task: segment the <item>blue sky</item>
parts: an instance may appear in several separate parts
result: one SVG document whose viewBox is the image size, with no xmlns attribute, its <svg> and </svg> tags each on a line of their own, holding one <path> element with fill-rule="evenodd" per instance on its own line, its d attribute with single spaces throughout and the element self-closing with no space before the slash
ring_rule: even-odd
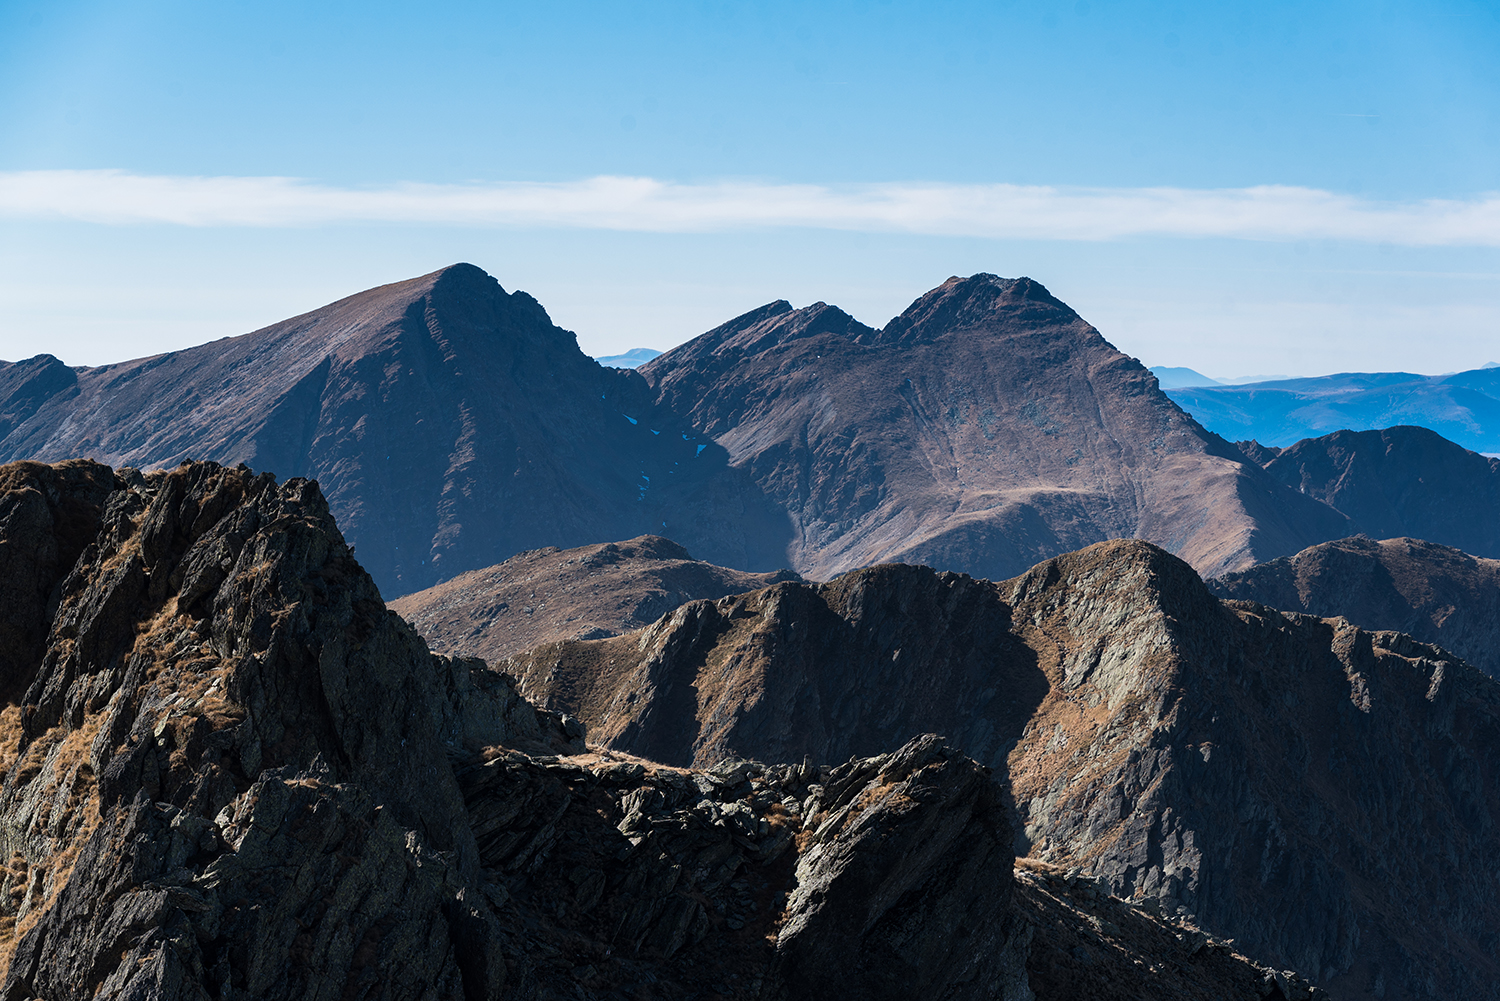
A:
<svg viewBox="0 0 1500 1001">
<path fill-rule="evenodd" d="M 52 352 L 73 363 L 101 363 L 243 332 L 360 289 L 466 259 L 539 298 L 590 354 L 674 344 L 765 300 L 830 301 L 877 325 L 952 273 L 1029 274 L 1069 302 L 1116 344 L 1152 364 L 1183 364 L 1220 376 L 1368 369 L 1453 370 L 1500 358 L 1500 3 L 1172 3 L 477 4 L 92 2 L 0 0 L 0 357 Z"/>
</svg>

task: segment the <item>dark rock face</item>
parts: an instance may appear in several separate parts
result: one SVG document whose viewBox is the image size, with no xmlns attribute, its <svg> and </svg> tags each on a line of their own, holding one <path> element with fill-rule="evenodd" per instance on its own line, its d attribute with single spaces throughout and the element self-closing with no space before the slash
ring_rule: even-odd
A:
<svg viewBox="0 0 1500 1001">
<path fill-rule="evenodd" d="M 649 535 L 626 541 L 559 550 L 555 547 L 521 553 L 499 565 L 466 573 L 436 586 L 389 602 L 389 606 L 414 626 L 434 651 L 495 662 L 546 643 L 575 638 L 601 638 L 641 629 L 687 601 L 753 591 L 779 581 L 801 579 L 789 570 L 757 575 L 694 560 L 686 549 L 668 539 Z"/>
<path fill-rule="evenodd" d="M 1404 636 L 1213 597 L 1190 567 L 1147 543 L 1116 541 L 1048 561 L 1001 585 L 914 567 L 886 566 L 855 572 L 826 585 L 782 584 L 758 593 L 686 605 L 635 637 L 557 644 L 508 661 L 530 698 L 589 718 L 604 743 L 700 766 L 728 756 L 817 757 L 833 747 L 856 755 L 924 731 L 938 732 L 1003 775 L 1023 831 L 1018 845 L 1034 859 L 1099 878 L 1117 895 L 1193 921 L 1259 959 L 1316 979 L 1336 997 L 1496 996 L 1500 967 L 1489 930 L 1500 920 L 1499 785 L 1485 763 L 1500 734 L 1500 688 L 1445 651 Z"/>
<path fill-rule="evenodd" d="M 592 997 L 623 981 L 652 982 L 654 996 L 679 997 L 708 992 L 735 998 L 817 998 L 837 984 L 861 997 L 904 998 L 927 993 L 943 998 L 1032 999 L 1023 970 L 1030 929 L 1013 914 L 1009 828 L 997 806 L 996 789 L 979 767 L 927 736 L 886 755 L 829 769 L 730 762 L 710 772 L 689 772 L 624 761 L 562 761 L 539 768 L 529 759 L 503 754 L 461 772 L 487 872 L 517 919 L 511 949 L 524 955 L 527 938 L 563 946 L 567 953 L 532 948 L 537 963 L 520 975 L 547 997 L 569 997 L 580 982 Z"/>
<path fill-rule="evenodd" d="M 1458 550 L 1415 539 L 1398 538 L 1381 541 L 1353 538 L 1313 546 L 1303 552 L 1205 582 L 1221 598 L 1253 601 L 1276 608 L 1328 617 L 1342 616 L 1365 629 L 1398 631 L 1451 651 L 1492 677 L 1500 677 L 1500 561 L 1478 558 Z"/>
<path fill-rule="evenodd" d="M 458 995 L 465 974 L 447 943 L 488 934 L 489 921 L 463 901 L 474 892 L 478 857 L 446 749 L 466 734 L 544 745 L 544 724 L 512 693 L 512 713 L 464 717 L 494 704 L 449 701 L 483 665 L 433 658 L 406 625 L 389 612 L 343 543 L 314 484 L 188 464 L 168 474 L 119 473 L 98 520 L 99 529 L 63 583 L 45 654 L 5 736 L 6 773 L 0 797 L 10 925 L 4 997 L 303 997 L 388 984 L 385 996 Z M 94 481 L 76 485 L 74 502 L 95 496 Z"/>
<path fill-rule="evenodd" d="M 1178 922 L 1110 896 L 1107 884 L 1033 860 L 1022 860 L 1016 869 L 1014 893 L 1018 909 L 1036 931 L 1027 965 L 1029 982 L 1039 998 L 1063 998 L 1075 1001 L 1251 1001 L 1278 997 L 1291 1001 L 1329 997 L 1294 971 L 1266 968 L 1237 953 L 1231 943 L 1217 939 L 1190 924 Z"/>
<path fill-rule="evenodd" d="M 840 760 L 902 743 L 919 733 L 942 730 L 974 758 L 999 768 L 1049 687 L 1032 651 L 1013 636 L 1010 613 L 994 583 L 906 565 L 884 565 L 846 575 L 825 585 L 784 583 L 751 594 L 686 604 L 643 632 L 611 640 L 566 642 L 542 647 L 504 662 L 528 697 L 546 705 L 565 705 L 588 724 L 595 739 L 621 750 L 673 764 L 707 766 L 739 755 L 771 760 Z M 956 706 L 967 707 L 962 720 L 953 717 Z"/>
<path fill-rule="evenodd" d="M 285 477 L 316 477 L 362 561 L 387 595 L 407 593 L 522 551 L 555 544 L 576 545 L 664 530 L 711 560 L 741 566 L 784 564 L 786 516 L 757 502 L 758 491 L 727 468 L 723 451 L 653 405 L 646 382 L 632 372 L 598 366 L 525 292 L 506 293 L 495 280 L 471 265 L 457 265 L 421 278 L 373 289 L 253 333 L 147 359 L 73 371 L 47 356 L 0 366 L 0 458 L 53 461 L 84 455 L 113 464 L 167 469 L 186 459 L 244 462 Z"/>
<path fill-rule="evenodd" d="M 1410 537 L 1450 546 L 1478 556 L 1500 558 L 1500 461 L 1465 449 L 1425 428 L 1406 426 L 1374 431 L 1339 431 L 1321 438 L 1303 440 L 1281 451 L 1264 464 L 1266 471 L 1284 484 L 1344 512 L 1357 532 L 1379 539 Z"/>
<path fill-rule="evenodd" d="M 111 468 L 87 461 L 74 461 L 54 467 L 38 463 L 21 463 L 0 467 L 0 607 L 6 611 L 0 619 L 0 698 L 13 703 L 30 684 L 43 655 L 52 616 L 60 597 L 59 587 L 82 550 L 97 534 L 103 502 L 116 485 Z"/>
<path fill-rule="evenodd" d="M 740 317 L 642 366 L 662 405 L 682 414 L 720 445 L 792 518 L 791 566 L 817 579 L 881 561 L 919 562 L 996 579 L 1012 576 L 1045 557 L 1110 538 L 1138 537 L 1157 541 L 1207 573 L 1223 572 L 1347 532 L 1341 515 L 1279 486 L 1220 438 L 1207 432 L 1162 394 L 1149 371 L 1108 344 L 1098 332 L 1034 281 L 978 275 L 948 280 L 877 332 L 822 302 L 798 311 L 779 301 Z"/>
</svg>

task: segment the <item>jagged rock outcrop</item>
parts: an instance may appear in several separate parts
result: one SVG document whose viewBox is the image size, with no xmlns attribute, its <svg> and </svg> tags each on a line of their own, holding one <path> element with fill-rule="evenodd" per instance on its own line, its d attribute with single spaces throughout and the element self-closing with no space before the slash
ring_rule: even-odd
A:
<svg viewBox="0 0 1500 1001">
<path fill-rule="evenodd" d="M 1221 598 L 1254 601 L 1277 608 L 1326 617 L 1341 616 L 1366 629 L 1398 631 L 1453 652 L 1492 677 L 1500 677 L 1500 561 L 1475 557 L 1459 550 L 1416 539 L 1402 538 L 1375 541 L 1363 538 L 1351 538 L 1314 546 L 1297 554 L 1206 581 L 1211 591 Z"/>
<path fill-rule="evenodd" d="M 1091 326 L 1035 281 L 982 274 L 947 280 L 878 331 L 821 302 L 799 310 L 779 301 L 743 315 L 641 366 L 664 406 L 687 417 L 790 514 L 795 531 L 790 550 L 791 567 L 818 579 L 881 561 L 917 562 L 999 580 L 1019 573 L 1040 559 L 1114 537 L 1140 537 L 1162 544 L 1208 574 L 1238 569 L 1348 532 L 1344 517 L 1276 483 L 1228 443 L 1203 429 L 1161 392 L 1148 369 L 1115 349 Z"/>
<path fill-rule="evenodd" d="M 1122 540 L 1058 557 L 1000 585 L 916 567 L 878 566 L 823 585 L 784 583 L 754 594 L 687 604 L 638 635 L 551 645 L 506 662 L 530 699 L 585 717 L 605 744 L 702 766 L 729 756 L 819 757 L 832 749 L 858 755 L 921 732 L 939 732 L 1002 776 L 1021 826 L 1020 853 L 1103 880 L 1114 894 L 1194 921 L 1262 961 L 1300 971 L 1340 997 L 1497 996 L 1500 962 L 1490 930 L 1500 919 L 1500 782 L 1486 764 L 1500 732 L 1500 687 L 1458 658 L 1409 637 L 1213 597 L 1192 568 L 1152 545 Z"/>
<path fill-rule="evenodd" d="M 109 467 L 85 461 L 72 461 L 55 467 L 39 463 L 18 463 L 0 467 L 0 607 L 5 610 L 0 619 L 0 698 L 14 703 L 30 683 L 36 666 L 41 662 L 50 625 L 59 598 L 58 589 L 82 550 L 97 534 L 104 500 L 114 487 L 114 473 Z"/>
<path fill-rule="evenodd" d="M 1319 438 L 1307 439 L 1272 453 L 1268 448 L 1258 453 L 1266 471 L 1286 486 L 1321 501 L 1348 516 L 1351 530 L 1347 535 L 1362 534 L 1378 539 L 1409 537 L 1453 547 L 1478 556 L 1500 559 L 1500 459 L 1472 452 L 1423 427 L 1399 426 L 1381 430 L 1336 432 Z"/>
<path fill-rule="evenodd" d="M 604 543 L 564 550 L 553 547 L 521 553 L 498 565 L 466 573 L 434 587 L 390 601 L 389 606 L 414 626 L 434 651 L 495 662 L 546 643 L 575 638 L 600 638 L 641 629 L 687 601 L 752 591 L 782 580 L 800 580 L 792 571 L 753 574 L 694 560 L 686 549 L 668 539 L 649 535 L 618 543 Z"/>
<path fill-rule="evenodd" d="M 495 973 L 465 966 L 463 944 L 494 939 L 493 919 L 473 906 L 479 859 L 448 759 L 449 748 L 507 740 L 536 748 L 567 737 L 476 663 L 435 658 L 384 603 L 339 536 L 316 485 L 198 463 L 146 478 L 128 468 L 115 475 L 91 540 L 62 584 L 45 653 L 13 715 L 4 736 L 5 779 L 0 786 L 0 857 L 5 858 L 5 998 L 202 997 L 419 996 L 458 996 Z M 98 493 L 96 466 L 68 500 L 86 504 Z M 478 698 L 452 697 L 479 688 Z"/>
<path fill-rule="evenodd" d="M 1014 892 L 1019 911 L 1035 932 L 1026 970 L 1037 997 L 1087 1001 L 1255 1001 L 1278 997 L 1284 1001 L 1326 999 L 1329 995 L 1293 971 L 1265 967 L 1236 952 L 1233 943 L 1210 936 L 1195 926 L 1111 897 L 1107 883 L 1029 859 L 1018 862 Z"/>
</svg>

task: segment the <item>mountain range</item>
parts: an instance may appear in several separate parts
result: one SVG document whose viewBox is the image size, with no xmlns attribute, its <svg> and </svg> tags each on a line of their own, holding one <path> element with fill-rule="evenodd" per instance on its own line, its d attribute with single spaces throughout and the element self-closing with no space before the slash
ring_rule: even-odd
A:
<svg viewBox="0 0 1500 1001">
<path fill-rule="evenodd" d="M 763 305 L 633 370 L 599 365 L 528 296 L 464 264 L 361 294 L 244 336 L 110 367 L 71 368 L 45 354 L 0 368 L 0 480 L 0 952 L 6 998 L 352 997 L 798 999 L 840 991 L 871 998 L 1496 998 L 1500 787 L 1488 763 L 1500 731 L 1500 684 L 1491 678 L 1500 465 L 1420 426 L 1339 431 L 1287 445 L 1219 438 L 1176 405 L 1151 374 L 1034 281 L 982 275 L 949 279 L 878 330 L 825 303 Z"/>
<path fill-rule="evenodd" d="M 508 293 L 476 267 L 457 265 L 424 277 L 371 290 L 250 334 L 138 361 L 76 370 L 47 355 L 0 366 L 0 459 L 60 460 L 79 455 L 150 470 L 200 457 L 320 481 L 343 530 L 386 595 L 410 593 L 528 550 L 664 534 L 709 562 L 761 573 L 788 568 L 820 579 L 883 560 L 921 561 L 998 580 L 1055 554 L 1118 536 L 1151 539 L 1213 576 L 1361 531 L 1347 513 L 1283 485 L 1234 446 L 1200 426 L 1159 390 L 1152 375 L 1034 281 L 981 275 L 948 280 L 878 331 L 821 302 L 798 310 L 778 301 L 743 315 L 631 371 L 598 365 L 525 292 Z"/>
<path fill-rule="evenodd" d="M 1347 373 L 1318 377 L 1274 380 L 1240 385 L 1210 385 L 1175 378 L 1175 385 L 1161 383 L 1168 394 L 1206 427 L 1230 439 L 1253 439 L 1267 445 L 1284 446 L 1339 430 L 1372 430 L 1398 425 L 1422 425 L 1467 448 L 1482 453 L 1500 453 L 1500 369 L 1490 364 L 1478 369 L 1438 377 L 1408 373 Z"/>
</svg>

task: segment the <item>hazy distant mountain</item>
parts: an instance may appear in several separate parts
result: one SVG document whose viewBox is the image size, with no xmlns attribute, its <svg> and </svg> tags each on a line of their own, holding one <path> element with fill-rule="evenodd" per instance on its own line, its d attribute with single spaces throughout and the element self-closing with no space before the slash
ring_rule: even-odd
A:
<svg viewBox="0 0 1500 1001">
<path fill-rule="evenodd" d="M 1484 368 L 1443 376 L 1426 376 L 1409 373 L 1352 373 L 1240 385 L 1184 386 L 1168 389 L 1169 395 L 1206 427 L 1231 439 L 1255 439 L 1263 444 L 1281 446 L 1341 429 L 1368 430 L 1401 425 L 1424 426 L 1467 448 L 1484 453 L 1500 452 L 1500 368 Z"/>
<path fill-rule="evenodd" d="M 646 348 L 635 348 L 619 355 L 603 356 L 594 358 L 599 364 L 610 367 L 632 369 L 659 356 L 662 352 L 654 349 Z"/>
<path fill-rule="evenodd" d="M 1146 368 L 1109 345 L 1097 331 L 1035 281 L 982 275 L 948 279 L 878 331 L 823 302 L 798 310 L 781 301 L 757 309 L 664 354 L 641 368 L 660 401 L 721 446 L 793 520 L 790 566 L 816 579 L 881 561 L 913 561 L 1001 580 L 1050 555 L 1114 537 L 1154 539 L 1209 574 L 1237 568 L 1350 532 L 1343 516 L 1275 483 L 1218 436 L 1208 433 L 1161 392 Z"/>
<path fill-rule="evenodd" d="M 1166 366 L 1152 366 L 1150 370 L 1157 378 L 1159 386 L 1163 389 L 1215 385 L 1220 384 L 1219 380 L 1208 377 L 1190 368 Z"/>
</svg>

